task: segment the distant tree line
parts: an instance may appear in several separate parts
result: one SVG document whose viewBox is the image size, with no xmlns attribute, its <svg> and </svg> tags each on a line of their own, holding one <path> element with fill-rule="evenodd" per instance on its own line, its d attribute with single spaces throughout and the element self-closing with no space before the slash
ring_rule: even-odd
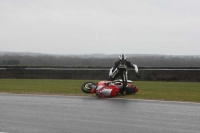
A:
<svg viewBox="0 0 200 133">
<path fill-rule="evenodd" d="M 118 55 L 88 55 L 56 55 L 36 54 L 28 54 L 12 53 L 8 53 L 6 54 L 0 54 L 0 65 L 15 65 L 36 66 L 70 66 L 85 66 L 110 67 L 114 65 L 114 62 L 118 60 Z M 133 63 L 138 65 L 140 67 L 191 67 L 200 67 L 200 56 L 180 56 L 160 55 L 127 55 L 127 59 Z"/>
<path fill-rule="evenodd" d="M 20 63 L 20 61 L 18 60 L 11 59 L 7 60 L 4 60 L 2 61 L 2 65 L 19 65 Z"/>
</svg>

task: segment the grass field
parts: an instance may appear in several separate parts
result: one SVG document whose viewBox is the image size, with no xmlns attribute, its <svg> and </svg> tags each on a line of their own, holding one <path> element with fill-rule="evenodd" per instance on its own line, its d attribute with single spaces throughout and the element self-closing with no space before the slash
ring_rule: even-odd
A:
<svg viewBox="0 0 200 133">
<path fill-rule="evenodd" d="M 94 94 L 92 95 L 83 93 L 80 88 L 83 83 L 87 81 L 90 81 L 97 82 L 97 80 L 70 80 L 48 79 L 0 79 L 0 93 L 5 93 L 26 94 L 40 94 L 55 95 L 53 94 L 60 95 L 74 95 L 91 96 L 95 96 Z M 122 98 L 143 99 L 165 100 L 170 101 L 183 101 L 200 102 L 200 83 L 196 82 L 162 82 L 142 81 L 134 81 L 134 84 L 139 88 L 139 92 L 134 95 L 128 95 L 124 96 L 120 95 L 117 97 Z"/>
</svg>

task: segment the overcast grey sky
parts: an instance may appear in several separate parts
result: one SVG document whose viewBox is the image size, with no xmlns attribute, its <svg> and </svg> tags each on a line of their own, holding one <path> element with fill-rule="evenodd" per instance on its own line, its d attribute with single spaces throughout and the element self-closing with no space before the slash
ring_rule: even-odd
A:
<svg viewBox="0 0 200 133">
<path fill-rule="evenodd" d="M 200 0 L 0 0 L 0 51 L 19 52 L 32 52 L 52 54 L 90 54 L 94 53 L 113 54 L 118 54 L 122 53 L 129 54 L 155 54 L 178 55 L 200 55 Z"/>
</svg>

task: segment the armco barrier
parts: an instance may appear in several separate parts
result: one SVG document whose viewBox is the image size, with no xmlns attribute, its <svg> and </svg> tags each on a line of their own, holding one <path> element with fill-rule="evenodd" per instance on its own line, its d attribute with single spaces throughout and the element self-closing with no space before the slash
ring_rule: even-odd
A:
<svg viewBox="0 0 200 133">
<path fill-rule="evenodd" d="M 85 79 L 90 80 L 92 79 L 103 80 L 107 79 L 109 71 L 110 68 L 102 67 L 54 67 L 47 66 L 43 67 L 40 66 L 34 67 L 10 66 L 1 66 L 0 69 L 0 78 L 12 78 L 33 79 Z M 200 68 L 162 68 L 139 67 L 139 69 L 141 77 L 139 80 L 148 81 L 186 81 L 199 82 L 200 80 Z M 129 69 L 128 72 L 129 79 L 134 80 L 138 80 L 135 74 L 134 69 Z"/>
</svg>

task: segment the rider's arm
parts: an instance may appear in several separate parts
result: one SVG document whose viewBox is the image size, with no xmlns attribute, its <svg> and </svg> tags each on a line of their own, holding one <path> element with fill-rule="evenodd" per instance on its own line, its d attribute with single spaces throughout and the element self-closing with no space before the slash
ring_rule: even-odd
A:
<svg viewBox="0 0 200 133">
<path fill-rule="evenodd" d="M 109 72 L 109 75 L 110 77 L 114 69 L 114 67 L 112 67 Z"/>
<path fill-rule="evenodd" d="M 115 62 L 115 65 L 111 68 L 109 72 L 109 77 L 113 72 L 119 65 L 119 61 Z"/>
<path fill-rule="evenodd" d="M 129 61 L 126 62 L 128 67 L 133 67 L 134 68 L 136 73 L 139 73 L 137 65 L 134 64 Z"/>
<path fill-rule="evenodd" d="M 140 75 L 138 70 L 138 66 L 128 61 L 127 62 L 127 63 L 129 67 L 133 67 L 135 70 L 137 76 L 139 79 Z"/>
<path fill-rule="evenodd" d="M 137 65 L 133 64 L 132 65 L 135 69 L 136 74 L 137 78 L 140 78 L 140 76 Z"/>
<path fill-rule="evenodd" d="M 133 66 L 135 68 L 135 72 L 138 73 L 139 73 L 137 65 L 133 64 L 132 63 L 132 68 Z"/>
</svg>

